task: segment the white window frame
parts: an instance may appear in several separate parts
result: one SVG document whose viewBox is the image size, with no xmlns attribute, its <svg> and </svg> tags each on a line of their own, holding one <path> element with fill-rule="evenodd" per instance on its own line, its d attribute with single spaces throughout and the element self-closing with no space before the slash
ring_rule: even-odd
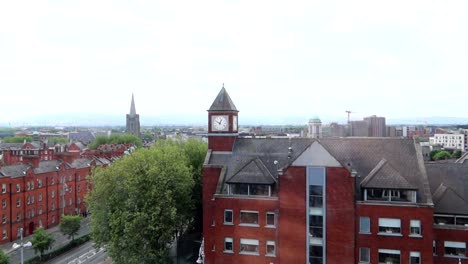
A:
<svg viewBox="0 0 468 264">
<path fill-rule="evenodd" d="M 6 193 L 7 191 L 7 187 L 6 183 L 3 183 L 2 186 L 2 193 Z"/>
<path fill-rule="evenodd" d="M 18 182 L 16 185 L 16 192 L 21 192 L 21 186 Z"/>
<path fill-rule="evenodd" d="M 259 225 L 259 213 L 258 211 L 242 210 L 241 210 L 239 215 L 240 223 L 239 225 L 242 226 L 258 227 Z M 255 214 L 257 215 L 257 219 L 256 223 L 242 223 L 242 215 L 243 213 L 250 214 Z"/>
<path fill-rule="evenodd" d="M 226 253 L 234 253 L 234 245 L 233 238 L 231 237 L 225 237 L 224 242 L 224 248 L 223 252 Z M 227 249 L 227 246 L 226 248 L 227 243 L 231 243 L 231 248 L 232 248 L 231 250 Z"/>
<path fill-rule="evenodd" d="M 401 219 L 395 218 L 379 218 L 378 221 L 379 226 L 379 230 L 378 234 L 380 235 L 401 236 Z M 392 232 L 389 230 L 384 232 L 380 231 L 381 226 L 383 228 L 399 228 L 399 232 Z"/>
<path fill-rule="evenodd" d="M 17 208 L 21 207 L 21 197 L 18 197 L 16 203 L 16 207 L 19 207 Z"/>
<path fill-rule="evenodd" d="M 366 247 L 360 247 L 359 250 L 359 263 L 370 263 L 370 248 Z M 362 253 L 363 251 L 367 251 L 367 255 L 368 259 L 367 260 L 363 260 L 363 255 Z"/>
<path fill-rule="evenodd" d="M 264 252 L 266 252 L 265 256 L 274 257 L 276 257 L 276 245 L 275 241 L 266 241 L 266 245 L 265 249 L 266 251 Z M 273 246 L 273 253 L 268 253 L 268 246 Z"/>
<path fill-rule="evenodd" d="M 227 225 L 233 225 L 234 221 L 234 214 L 232 209 L 225 209 L 224 212 L 224 224 Z M 231 214 L 231 222 L 226 221 L 226 213 L 227 213 L 230 212 Z"/>
<path fill-rule="evenodd" d="M 7 208 L 7 203 L 6 199 L 2 199 L 2 208 Z"/>
<path fill-rule="evenodd" d="M 361 216 L 360 219 L 359 225 L 360 223 L 359 229 L 359 233 L 362 234 L 371 234 L 371 228 L 370 217 L 365 216 Z M 368 220 L 368 231 L 364 230 L 363 229 L 363 220 L 366 219 Z"/>
<path fill-rule="evenodd" d="M 420 220 L 416 220 L 412 219 L 411 221 L 410 219 L 410 236 L 417 237 L 422 237 L 421 221 Z M 411 232 L 412 228 L 418 228 L 419 232 L 417 233 L 413 233 Z"/>
<path fill-rule="evenodd" d="M 248 255 L 259 255 L 259 240 L 251 239 L 247 239 L 241 238 L 240 241 L 240 247 L 239 254 Z M 247 251 L 243 250 L 243 247 L 244 245 L 249 246 L 256 246 L 256 251 Z"/>
<path fill-rule="evenodd" d="M 412 251 L 410 252 L 410 256 L 409 263 L 411 264 L 411 258 L 415 257 L 418 258 L 418 264 L 422 263 L 421 262 L 421 253 L 419 252 Z"/>
<path fill-rule="evenodd" d="M 266 215 L 266 223 L 265 227 L 276 227 L 276 214 L 273 212 L 267 212 Z M 271 224 L 268 224 L 268 217 L 269 215 L 273 215 L 273 222 L 272 226 Z"/>
<path fill-rule="evenodd" d="M 462 257 L 466 257 L 466 242 L 447 241 L 446 241 L 444 241 L 444 256 L 449 256 Z M 453 248 L 464 249 L 464 254 L 456 254 L 458 255 L 450 254 L 446 254 L 446 249 L 449 248 Z"/>
<path fill-rule="evenodd" d="M 401 264 L 401 254 L 400 250 L 383 249 L 378 249 L 379 257 L 380 259 L 380 253 L 386 254 L 399 255 L 400 262 Z"/>
</svg>

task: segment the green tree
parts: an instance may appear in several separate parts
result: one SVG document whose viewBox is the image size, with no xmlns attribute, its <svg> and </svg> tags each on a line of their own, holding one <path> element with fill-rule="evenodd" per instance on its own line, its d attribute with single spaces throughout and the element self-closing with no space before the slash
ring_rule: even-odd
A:
<svg viewBox="0 0 468 264">
<path fill-rule="evenodd" d="M 199 140 L 191 138 L 182 144 L 185 153 L 189 161 L 192 171 L 192 177 L 194 182 L 194 186 L 192 190 L 192 199 L 194 202 L 194 213 L 193 228 L 197 231 L 201 232 L 203 224 L 202 194 L 202 171 L 203 165 L 207 151 L 207 144 Z"/>
<path fill-rule="evenodd" d="M 31 136 L 15 136 L 13 137 L 7 137 L 3 139 L 3 142 L 6 143 L 23 143 L 24 141 L 29 142 L 33 141 Z"/>
<path fill-rule="evenodd" d="M 141 149 L 128 156 L 119 160 L 109 167 L 96 169 L 90 178 L 93 188 L 85 199 L 92 214 L 91 223 L 93 241 L 99 246 L 105 245 L 114 263 L 167 263 L 169 245 L 175 240 L 175 234 L 180 233 L 180 228 L 188 225 L 191 219 L 192 207 L 191 193 L 193 185 L 188 159 L 180 145 L 175 142 L 165 141 L 160 141 L 151 149 Z"/>
<path fill-rule="evenodd" d="M 435 160 L 439 160 L 450 159 L 452 157 L 451 154 L 447 151 L 441 151 L 437 153 L 436 153 L 433 158 Z"/>
<path fill-rule="evenodd" d="M 40 252 L 40 259 L 42 260 L 43 253 L 51 248 L 52 245 L 55 240 L 54 240 L 53 236 L 42 228 L 39 228 L 34 231 L 33 237 L 31 242 L 32 242 L 35 253 Z"/>
<path fill-rule="evenodd" d="M 458 159 L 462 156 L 462 151 L 460 150 L 456 150 L 452 155 L 453 158 Z"/>
<path fill-rule="evenodd" d="M 2 250 L 0 250 L 0 264 L 7 264 L 9 263 L 9 259 L 6 253 Z"/>
<path fill-rule="evenodd" d="M 430 151 L 429 157 L 430 155 L 430 160 L 434 161 L 434 159 L 435 161 L 434 156 L 438 153 L 442 151 L 438 149 L 433 149 L 435 150 Z"/>
<path fill-rule="evenodd" d="M 93 142 L 90 145 L 91 148 L 95 148 L 99 146 L 99 145 L 110 144 L 134 144 L 138 147 L 142 147 L 142 142 L 139 138 L 134 135 L 128 134 L 124 134 L 126 135 L 112 135 L 108 137 L 106 136 L 97 136 Z"/>
<path fill-rule="evenodd" d="M 72 238 L 72 240 L 74 240 L 74 236 L 77 235 L 79 230 L 81 226 L 81 216 L 77 215 L 76 216 L 72 215 L 62 215 L 60 225 L 60 230 L 63 234 L 68 235 L 68 238 Z"/>
</svg>

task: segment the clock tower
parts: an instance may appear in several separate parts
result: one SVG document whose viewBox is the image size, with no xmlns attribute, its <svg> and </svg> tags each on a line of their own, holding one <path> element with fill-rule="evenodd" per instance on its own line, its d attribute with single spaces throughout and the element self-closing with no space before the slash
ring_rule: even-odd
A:
<svg viewBox="0 0 468 264">
<path fill-rule="evenodd" d="M 232 151 L 233 144 L 238 135 L 238 111 L 227 92 L 223 85 L 221 90 L 208 111 L 208 149 L 215 151 Z"/>
</svg>

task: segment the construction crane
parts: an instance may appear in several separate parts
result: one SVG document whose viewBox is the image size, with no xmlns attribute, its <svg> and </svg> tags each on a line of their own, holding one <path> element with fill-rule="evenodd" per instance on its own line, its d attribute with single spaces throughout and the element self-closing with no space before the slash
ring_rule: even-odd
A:
<svg viewBox="0 0 468 264">
<path fill-rule="evenodd" d="M 347 113 L 348 123 L 350 122 L 350 117 L 351 113 L 356 113 L 351 111 L 351 110 L 346 110 L 345 112 Z"/>
</svg>

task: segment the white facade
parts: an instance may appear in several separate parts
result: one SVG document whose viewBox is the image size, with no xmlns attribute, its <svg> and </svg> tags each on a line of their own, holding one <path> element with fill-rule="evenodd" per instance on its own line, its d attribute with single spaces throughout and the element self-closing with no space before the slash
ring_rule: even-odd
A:
<svg viewBox="0 0 468 264">
<path fill-rule="evenodd" d="M 463 134 L 435 134 L 434 137 L 430 137 L 430 144 L 433 145 L 440 145 L 444 148 L 455 149 L 465 150 L 465 135 Z"/>
<path fill-rule="evenodd" d="M 321 120 L 317 117 L 315 117 L 309 120 L 308 129 L 308 137 L 315 138 L 322 138 L 322 125 Z"/>
</svg>

